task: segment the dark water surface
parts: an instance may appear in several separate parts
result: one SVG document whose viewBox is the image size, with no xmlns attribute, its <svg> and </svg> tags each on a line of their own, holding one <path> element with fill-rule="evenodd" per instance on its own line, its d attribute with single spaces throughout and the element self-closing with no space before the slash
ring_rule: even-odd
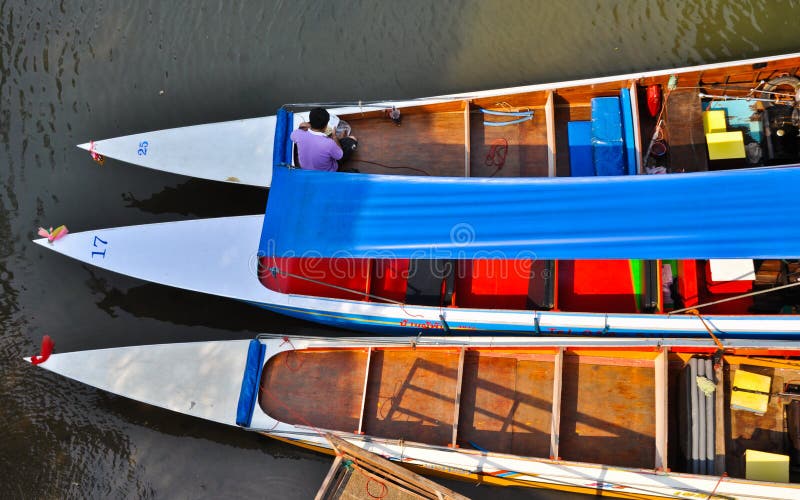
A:
<svg viewBox="0 0 800 500">
<path fill-rule="evenodd" d="M 101 271 L 32 245 L 36 227 L 65 224 L 72 230 L 262 212 L 266 191 L 199 181 L 137 168 L 109 160 L 103 168 L 93 164 L 77 143 L 149 130 L 272 114 L 282 102 L 295 102 L 416 97 L 720 61 L 800 50 L 797 34 L 800 6 L 797 2 L 761 1 L 500 1 L 330 2 L 70 1 L 0 0 L 0 423 L 0 498 L 228 497 L 309 498 L 317 492 L 331 459 L 248 433 L 181 416 L 103 393 L 27 365 L 20 357 L 36 353 L 42 334 L 51 334 L 59 352 L 147 343 L 249 338 L 262 331 L 319 334 L 340 334 L 227 300 L 157 286 Z M 476 498 L 564 498 L 570 495 L 447 482 L 449 486 Z"/>
</svg>

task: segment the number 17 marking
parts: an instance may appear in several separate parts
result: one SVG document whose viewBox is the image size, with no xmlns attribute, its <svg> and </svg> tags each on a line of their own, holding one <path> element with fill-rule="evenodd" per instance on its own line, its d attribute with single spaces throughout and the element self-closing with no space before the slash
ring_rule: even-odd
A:
<svg viewBox="0 0 800 500">
<path fill-rule="evenodd" d="M 93 247 L 97 248 L 98 246 L 98 242 L 102 243 L 103 246 L 107 246 L 108 242 L 102 239 L 97 236 L 94 236 Z M 103 248 L 103 250 L 101 251 L 92 251 L 91 254 L 92 258 L 96 255 L 101 255 L 104 259 L 107 248 Z"/>
</svg>

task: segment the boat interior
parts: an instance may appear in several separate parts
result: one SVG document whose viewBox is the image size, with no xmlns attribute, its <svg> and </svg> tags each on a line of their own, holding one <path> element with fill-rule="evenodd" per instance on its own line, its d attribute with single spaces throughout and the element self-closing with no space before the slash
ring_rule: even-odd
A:
<svg viewBox="0 0 800 500">
<path fill-rule="evenodd" d="M 577 260 L 557 261 L 476 259 L 472 260 L 287 258 L 261 257 L 259 275 L 263 286 L 282 293 L 381 303 L 397 303 L 448 308 L 461 308 L 616 313 L 663 313 L 729 299 L 703 308 L 704 314 L 796 314 L 800 303 L 800 287 L 791 287 L 757 295 L 749 294 L 795 283 L 800 277 L 800 262 L 784 260 L 732 260 L 728 259 L 663 261 L 625 260 Z"/>
<path fill-rule="evenodd" d="M 675 74 L 486 97 L 455 99 L 443 103 L 403 107 L 399 118 L 391 120 L 391 110 L 365 107 L 362 113 L 342 114 L 359 146 L 346 166 L 365 173 L 448 176 L 495 177 L 523 177 L 621 175 L 715 170 L 800 163 L 800 94 L 800 59 L 786 59 L 773 62 Z"/>
<path fill-rule="evenodd" d="M 290 350 L 266 360 L 258 393 L 261 410 L 279 421 L 311 427 L 462 449 L 632 467 L 789 482 L 800 480 L 800 359 L 797 351 L 759 351 L 715 353 L 715 349 L 635 347 L 611 350 L 599 348 L 519 348 L 441 347 L 409 346 Z"/>
<path fill-rule="evenodd" d="M 340 116 L 348 123 L 360 146 L 345 166 L 363 173 L 482 177 L 635 175 L 740 168 L 800 162 L 799 60 L 788 60 L 696 72 L 526 92 L 490 98 L 463 99 L 402 108 L 400 116 L 392 117 L 391 110 L 365 107 L 363 112 Z M 796 282 L 798 262 L 773 260 L 730 263 L 722 261 L 545 261 L 499 260 L 437 261 L 399 259 L 343 259 L 261 258 L 260 280 L 266 287 L 284 293 L 403 304 L 490 309 L 527 309 L 609 313 L 668 312 Z M 794 312 L 800 299 L 794 288 L 705 307 L 704 314 L 774 314 Z"/>
</svg>

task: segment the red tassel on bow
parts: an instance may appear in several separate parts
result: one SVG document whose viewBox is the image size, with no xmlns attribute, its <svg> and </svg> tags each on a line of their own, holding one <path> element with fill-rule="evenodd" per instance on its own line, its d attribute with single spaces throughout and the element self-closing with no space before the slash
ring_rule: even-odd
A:
<svg viewBox="0 0 800 500">
<path fill-rule="evenodd" d="M 54 347 L 54 343 L 49 335 L 44 335 L 42 341 L 41 351 L 39 356 L 31 356 L 31 362 L 34 366 L 40 364 L 44 362 L 49 358 L 52 353 Z"/>
</svg>

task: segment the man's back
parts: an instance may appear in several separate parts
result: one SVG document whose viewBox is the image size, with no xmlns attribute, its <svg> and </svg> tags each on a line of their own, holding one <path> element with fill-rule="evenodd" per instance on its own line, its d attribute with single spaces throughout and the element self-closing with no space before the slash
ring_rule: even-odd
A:
<svg viewBox="0 0 800 500">
<path fill-rule="evenodd" d="M 318 132 L 299 129 L 292 132 L 291 136 L 291 140 L 297 144 L 298 153 L 298 157 L 301 168 L 306 169 L 326 171 L 336 171 L 338 167 L 337 160 L 341 159 L 343 154 L 342 150 L 334 141 L 323 134 Z"/>
</svg>

